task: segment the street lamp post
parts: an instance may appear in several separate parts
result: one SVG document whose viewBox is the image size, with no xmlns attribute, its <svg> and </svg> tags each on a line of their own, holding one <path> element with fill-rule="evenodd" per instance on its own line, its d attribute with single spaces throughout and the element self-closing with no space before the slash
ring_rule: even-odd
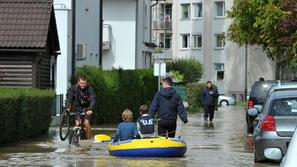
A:
<svg viewBox="0 0 297 167">
<path fill-rule="evenodd" d="M 247 99 L 247 75 L 248 71 L 247 73 L 248 58 L 248 46 L 249 45 L 245 44 L 245 82 L 244 86 L 245 86 L 244 90 L 244 94 L 245 98 L 244 96 L 245 102 Z"/>
</svg>

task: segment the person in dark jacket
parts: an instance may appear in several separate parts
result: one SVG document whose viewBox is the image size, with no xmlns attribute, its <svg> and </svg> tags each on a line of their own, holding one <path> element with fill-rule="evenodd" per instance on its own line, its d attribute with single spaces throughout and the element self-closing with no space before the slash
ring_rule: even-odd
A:
<svg viewBox="0 0 297 167">
<path fill-rule="evenodd" d="M 170 77 L 166 77 L 162 79 L 162 87 L 160 91 L 156 93 L 153 99 L 152 103 L 150 107 L 149 112 L 150 117 L 154 118 L 157 112 L 158 124 L 158 135 L 161 136 L 166 136 L 174 138 L 175 137 L 177 116 L 178 115 L 185 124 L 190 125 L 188 120 L 187 118 L 187 114 L 184 107 L 183 102 L 181 98 L 178 94 L 175 89 L 171 87 L 173 82 L 171 78 Z"/>
<path fill-rule="evenodd" d="M 154 130 L 154 119 L 148 115 L 148 109 L 147 105 L 141 105 L 139 108 L 139 112 L 141 116 L 139 118 L 137 121 L 137 126 L 139 133 L 141 137 L 142 138 L 151 137 L 155 137 Z"/>
<path fill-rule="evenodd" d="M 212 83 L 211 81 L 207 81 L 207 86 L 202 92 L 202 97 L 201 97 L 203 105 L 204 105 L 204 120 L 207 121 L 209 116 L 209 120 L 212 121 L 213 121 L 214 115 L 214 110 L 215 104 L 219 95 L 217 89 L 213 87 Z"/>
<path fill-rule="evenodd" d="M 91 124 L 90 126 L 91 114 L 92 114 L 95 107 L 96 102 L 96 98 L 95 93 L 92 87 L 87 84 L 87 78 L 84 76 L 79 76 L 77 84 L 70 88 L 68 92 L 67 97 L 66 107 L 69 113 L 71 111 L 74 103 L 75 103 L 75 112 L 83 113 L 84 111 L 86 115 L 84 119 L 85 128 L 87 139 L 91 139 Z M 79 126 L 81 122 L 81 120 L 78 114 L 76 116 L 75 126 Z"/>
</svg>

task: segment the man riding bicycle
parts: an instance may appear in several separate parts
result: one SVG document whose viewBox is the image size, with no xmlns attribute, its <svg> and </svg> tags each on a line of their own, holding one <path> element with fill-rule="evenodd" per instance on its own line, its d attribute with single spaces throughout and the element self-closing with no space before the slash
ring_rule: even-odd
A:
<svg viewBox="0 0 297 167">
<path fill-rule="evenodd" d="M 76 113 L 77 111 L 75 122 L 75 126 L 78 127 L 80 126 L 81 122 L 80 114 L 78 113 L 85 113 L 84 122 L 85 126 L 85 130 L 87 138 L 88 139 L 92 138 L 91 137 L 91 127 L 90 123 L 91 119 L 91 115 L 93 112 L 92 110 L 94 109 L 96 102 L 96 98 L 95 93 L 93 88 L 87 84 L 87 79 L 85 76 L 81 75 L 78 79 L 77 84 L 70 88 L 67 95 L 67 100 L 66 104 L 67 110 L 69 113 L 72 109 L 73 105 L 74 102 L 75 104 Z"/>
</svg>

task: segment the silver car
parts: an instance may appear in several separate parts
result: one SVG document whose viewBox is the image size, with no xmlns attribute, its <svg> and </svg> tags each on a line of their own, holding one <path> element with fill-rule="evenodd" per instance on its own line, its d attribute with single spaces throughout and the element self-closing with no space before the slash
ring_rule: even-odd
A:
<svg viewBox="0 0 297 167">
<path fill-rule="evenodd" d="M 297 156 L 297 131 L 295 128 L 295 131 L 292 138 L 291 138 L 288 149 L 286 154 L 282 160 L 280 167 L 296 167 L 297 161 L 296 154 Z"/>
<path fill-rule="evenodd" d="M 265 103 L 259 115 L 255 121 L 255 127 L 253 135 L 254 141 L 254 158 L 255 162 L 261 162 L 268 159 L 269 160 L 280 161 L 287 151 L 288 144 L 293 134 L 295 128 L 297 124 L 297 85 L 285 85 L 279 86 L 272 87 L 269 93 Z"/>
<path fill-rule="evenodd" d="M 218 104 L 219 106 L 223 106 L 234 105 L 235 103 L 235 99 L 232 97 L 224 95 L 219 95 L 218 100 Z"/>
</svg>

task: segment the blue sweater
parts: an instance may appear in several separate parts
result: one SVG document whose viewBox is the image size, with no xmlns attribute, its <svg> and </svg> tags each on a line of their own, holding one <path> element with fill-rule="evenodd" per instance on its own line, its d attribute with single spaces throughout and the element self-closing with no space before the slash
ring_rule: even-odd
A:
<svg viewBox="0 0 297 167">
<path fill-rule="evenodd" d="M 119 124 L 118 127 L 116 134 L 116 138 L 122 140 L 120 141 L 132 139 L 136 137 L 137 136 L 139 136 L 136 123 L 130 122 L 123 122 Z"/>
</svg>

